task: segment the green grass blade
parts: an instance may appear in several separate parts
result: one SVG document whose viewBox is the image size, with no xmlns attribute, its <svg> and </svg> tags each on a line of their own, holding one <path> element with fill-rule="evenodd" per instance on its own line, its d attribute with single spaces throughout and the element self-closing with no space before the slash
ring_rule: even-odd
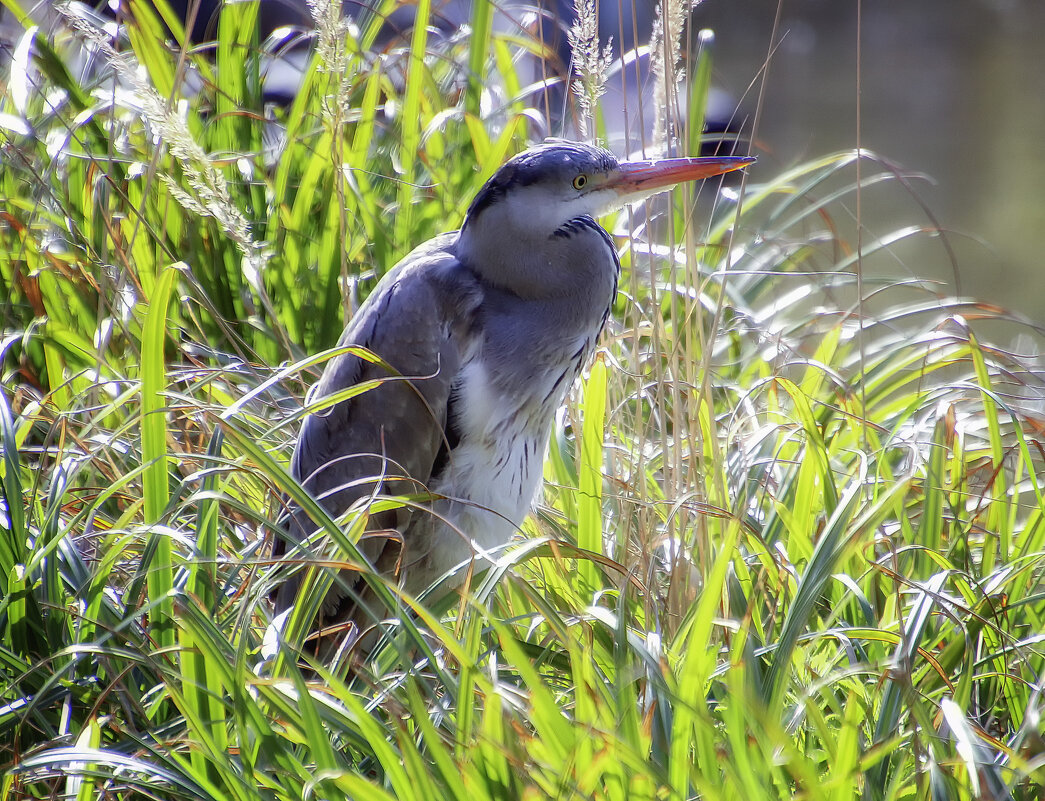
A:
<svg viewBox="0 0 1045 801">
<path fill-rule="evenodd" d="M 177 265 L 170 265 L 161 275 L 149 300 L 142 337 L 141 390 L 141 439 L 143 474 L 143 496 L 145 519 L 150 523 L 157 523 L 162 519 L 169 501 L 169 462 L 167 442 L 167 378 L 165 348 L 168 304 L 179 272 Z M 148 595 L 154 605 L 150 617 L 150 630 L 159 647 L 174 646 L 173 601 L 169 596 L 173 586 L 171 543 L 165 533 L 156 532 L 152 561 L 146 566 Z"/>
<path fill-rule="evenodd" d="M 605 433 L 607 381 L 607 368 L 601 354 L 593 363 L 587 380 L 584 385 L 583 418 L 578 470 L 579 483 L 577 497 L 577 543 L 579 547 L 596 554 L 603 555 L 603 440 Z M 580 560 L 579 571 L 582 580 L 589 591 L 598 588 L 601 584 L 595 564 L 588 560 Z"/>
<path fill-rule="evenodd" d="M 400 125 L 401 146 L 399 158 L 401 171 L 398 192 L 398 206 L 395 221 L 395 244 L 402 249 L 414 246 L 407 233 L 413 229 L 414 205 L 417 176 L 417 161 L 423 123 L 421 112 L 422 93 L 429 77 L 426 63 L 427 33 L 431 10 L 431 0 L 417 0 L 410 47 L 409 64 Z"/>
<path fill-rule="evenodd" d="M 787 612 L 765 681 L 763 696 L 770 708 L 779 706 L 795 647 L 802 633 L 816 626 L 812 615 L 847 543 L 854 512 L 861 495 L 860 482 L 852 482 L 839 500 L 819 537 L 814 552 L 801 576 L 793 599 Z"/>
<path fill-rule="evenodd" d="M 465 105 L 465 112 L 477 118 L 481 116 L 480 102 L 486 78 L 486 64 L 488 57 L 495 4 L 486 2 L 473 2 L 470 21 L 471 29 L 469 41 L 467 82 Z"/>
</svg>

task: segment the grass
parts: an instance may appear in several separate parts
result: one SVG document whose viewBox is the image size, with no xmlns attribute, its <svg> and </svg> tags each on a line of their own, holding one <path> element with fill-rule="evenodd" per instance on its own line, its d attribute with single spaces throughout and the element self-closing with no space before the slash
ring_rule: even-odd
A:
<svg viewBox="0 0 1045 801">
<path fill-rule="evenodd" d="M 1041 799 L 1045 773 L 1042 713 L 1045 547 L 1041 331 L 982 304 L 943 298 L 919 282 L 872 281 L 875 259 L 902 257 L 906 240 L 938 235 L 930 220 L 902 219 L 892 234 L 861 237 L 850 212 L 857 191 L 907 201 L 911 177 L 871 154 L 835 154 L 772 177 L 762 169 L 722 194 L 675 192 L 649 227 L 635 211 L 604 222 L 619 236 L 625 275 L 605 346 L 555 428 L 543 503 L 499 568 L 476 578 L 468 597 L 386 598 L 416 611 L 359 672 L 349 675 L 334 661 L 305 676 L 296 665 L 309 599 L 278 643 L 271 625 L 270 589 L 297 567 L 267 556 L 281 492 L 308 503 L 286 470 L 305 391 L 333 348 L 349 307 L 409 248 L 459 221 L 472 194 L 502 161 L 537 134 L 514 53 L 535 44 L 494 32 L 490 15 L 476 13 L 472 35 L 428 40 L 423 32 L 373 58 L 377 24 L 361 18 L 357 38 L 325 25 L 299 95 L 287 109 L 264 109 L 253 3 L 226 5 L 213 51 L 168 49 L 161 31 L 170 9 L 132 2 L 135 22 L 118 43 L 81 29 L 97 50 L 96 71 L 75 79 L 62 56 L 74 44 L 34 37 L 6 74 L 0 133 L 0 260 L 3 391 L 0 395 L 0 760 L 5 798 L 576 798 Z M 326 521 L 329 565 L 350 562 L 363 520 Z M 1023 356 L 986 341 L 997 322 L 1021 327 Z M 315 570 L 306 583 L 316 604 L 332 577 Z M 272 159 L 273 116 L 285 145 Z"/>
</svg>

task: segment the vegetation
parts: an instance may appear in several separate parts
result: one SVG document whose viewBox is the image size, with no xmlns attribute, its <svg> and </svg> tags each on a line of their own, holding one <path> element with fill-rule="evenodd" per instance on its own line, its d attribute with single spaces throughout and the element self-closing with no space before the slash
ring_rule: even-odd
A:
<svg viewBox="0 0 1045 801">
<path fill-rule="evenodd" d="M 979 304 L 941 299 L 918 283 L 866 279 L 874 260 L 936 230 L 920 217 L 873 241 L 848 215 L 855 192 L 907 197 L 908 176 L 869 154 L 838 154 L 774 177 L 756 169 L 745 184 L 673 193 L 670 200 L 604 222 L 619 235 L 624 272 L 613 327 L 553 436 L 544 502 L 520 539 L 468 595 L 400 600 L 415 613 L 354 673 L 338 662 L 298 667 L 305 632 L 299 620 L 276 638 L 268 592 L 299 565 L 273 562 L 267 545 L 282 493 L 307 501 L 286 468 L 306 389 L 330 355 L 348 310 L 409 248 L 459 221 L 472 194 L 505 158 L 542 134 L 518 56 L 538 43 L 493 33 L 489 4 L 476 3 L 470 30 L 438 40 L 420 23 L 408 40 L 376 49 L 379 15 L 346 29 L 333 5 L 316 9 L 320 30 L 300 93 L 287 108 L 264 107 L 262 54 L 283 44 L 257 41 L 255 2 L 224 6 L 215 48 L 191 48 L 166 4 L 131 0 L 124 34 L 114 40 L 84 19 L 68 18 L 72 42 L 27 33 L 6 72 L 0 111 L 0 275 L 3 389 L 0 400 L 0 760 L 4 797 L 287 799 L 574 798 L 1041 799 L 1045 775 L 1042 675 L 1045 668 L 1044 382 L 1033 360 L 984 343 L 1000 319 L 1037 344 L 1041 332 Z M 366 510 L 340 526 L 328 519 L 331 564 L 351 564 Z M 702 128 L 699 91 L 674 131 L 693 144 Z M 316 602 L 328 578 L 311 578 L 302 605 Z M 707 87 L 706 50 L 690 84 Z"/>
</svg>

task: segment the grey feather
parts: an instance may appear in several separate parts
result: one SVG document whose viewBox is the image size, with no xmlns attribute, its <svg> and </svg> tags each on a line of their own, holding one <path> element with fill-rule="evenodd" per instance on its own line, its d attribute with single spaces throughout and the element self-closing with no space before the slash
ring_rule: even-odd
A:
<svg viewBox="0 0 1045 801">
<path fill-rule="evenodd" d="M 620 267 L 612 240 L 593 217 L 679 182 L 742 167 L 752 159 L 686 159 L 621 164 L 606 150 L 578 143 L 559 142 L 531 149 L 505 163 L 475 196 L 459 232 L 440 236 L 411 253 L 381 281 L 345 331 L 340 344 L 364 346 L 386 361 L 402 379 L 350 352 L 330 361 L 314 391 L 318 399 L 363 382 L 385 379 L 379 386 L 306 418 L 292 461 L 293 473 L 333 516 L 340 516 L 355 503 L 379 491 L 386 496 L 429 490 L 433 499 L 427 506 L 369 518 L 369 530 L 394 530 L 396 537 L 366 536 L 361 548 L 377 569 L 397 579 L 404 590 L 416 596 L 454 568 L 478 559 L 485 566 L 518 530 L 536 495 L 554 414 L 594 348 L 613 301 Z M 285 542 L 277 543 L 276 554 L 307 538 L 316 527 L 302 510 L 291 507 Z M 336 590 L 325 600 L 324 617 L 360 623 L 351 593 Z M 277 610 L 293 604 L 298 582 L 289 581 L 278 591 Z"/>
<path fill-rule="evenodd" d="M 380 492 L 390 495 L 424 492 L 441 449 L 446 447 L 446 430 L 452 391 L 471 340 L 481 291 L 473 275 L 452 255 L 456 233 L 436 238 L 415 250 L 381 280 L 342 335 L 338 346 L 358 345 L 379 355 L 395 372 L 349 352 L 330 361 L 311 396 L 319 399 L 345 388 L 375 380 L 383 381 L 379 386 L 305 419 L 292 460 L 292 472 L 333 517 L 341 516 L 357 501 Z M 359 544 L 365 556 L 378 565 L 396 561 L 399 546 L 390 538 L 369 538 Z M 290 544 L 301 542 L 317 528 L 301 509 L 293 508 L 285 529 Z M 403 509 L 371 520 L 371 528 L 405 530 L 412 514 Z M 298 581 L 288 581 L 278 590 L 277 608 L 289 608 L 297 591 Z M 344 595 L 334 590 L 324 606 L 325 616 L 336 616 Z M 285 553 L 285 543 L 277 543 L 276 554 Z M 375 486 L 380 477 L 386 477 L 382 487 Z"/>
</svg>

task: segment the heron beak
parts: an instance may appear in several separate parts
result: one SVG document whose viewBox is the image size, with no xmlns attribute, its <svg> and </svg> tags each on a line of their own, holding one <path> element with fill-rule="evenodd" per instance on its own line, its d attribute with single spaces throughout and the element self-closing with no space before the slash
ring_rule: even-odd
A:
<svg viewBox="0 0 1045 801">
<path fill-rule="evenodd" d="M 619 164 L 619 171 L 608 179 L 604 187 L 617 193 L 617 202 L 621 204 L 632 203 L 684 182 L 700 180 L 746 167 L 757 160 L 752 157 L 688 157 L 648 161 L 623 162 Z"/>
</svg>

